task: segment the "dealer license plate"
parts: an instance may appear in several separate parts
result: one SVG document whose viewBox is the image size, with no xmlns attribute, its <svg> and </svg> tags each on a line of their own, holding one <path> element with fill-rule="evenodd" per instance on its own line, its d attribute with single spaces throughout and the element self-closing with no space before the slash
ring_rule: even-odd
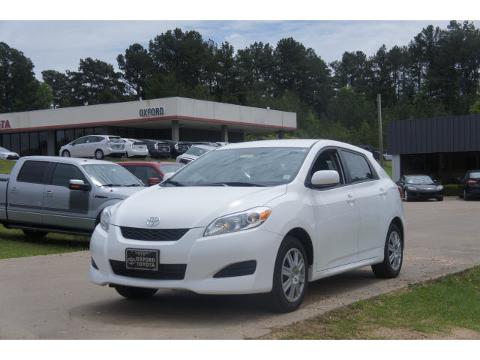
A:
<svg viewBox="0 0 480 360">
<path fill-rule="evenodd" d="M 129 249 L 131 248 L 125 250 L 126 265 L 126 269 L 134 270 L 153 271 L 158 271 L 159 263 L 159 250 L 134 249 Z"/>
</svg>

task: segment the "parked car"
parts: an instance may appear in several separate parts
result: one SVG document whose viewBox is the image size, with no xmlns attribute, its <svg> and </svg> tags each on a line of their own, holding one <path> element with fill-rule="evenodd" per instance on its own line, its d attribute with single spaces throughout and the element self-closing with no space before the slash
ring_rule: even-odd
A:
<svg viewBox="0 0 480 360">
<path fill-rule="evenodd" d="M 100 221 L 92 236 L 90 249 L 92 258 L 89 274 L 91 281 L 100 285 L 111 285 L 122 296 L 134 299 L 151 297 L 160 288 L 186 289 L 203 294 L 234 294 L 267 293 L 274 308 L 283 312 L 295 310 L 303 301 L 309 282 L 370 264 L 375 275 L 381 278 L 397 277 L 402 267 L 404 241 L 404 220 L 402 203 L 396 185 L 368 152 L 352 145 L 330 140 L 271 140 L 231 144 L 207 153 L 181 170 L 158 186 L 151 187 L 132 196 L 121 203 L 104 209 Z"/>
<path fill-rule="evenodd" d="M 439 201 L 443 201 L 443 186 L 429 176 L 427 175 L 405 175 L 400 177 L 400 180 L 396 183 L 399 187 L 400 192 L 404 201 L 417 200 L 421 200 L 436 199 Z"/>
<path fill-rule="evenodd" d="M 170 162 L 123 162 L 119 164 L 124 167 L 143 182 L 146 185 L 151 186 L 160 183 L 164 178 L 165 174 L 172 174 L 184 166 L 183 164 Z"/>
<path fill-rule="evenodd" d="M 205 145 L 200 145 L 194 145 L 189 148 L 184 154 L 180 155 L 176 158 L 176 162 L 184 164 L 187 164 L 208 152 L 217 148 L 217 146 Z"/>
<path fill-rule="evenodd" d="M 154 158 L 160 158 L 164 157 L 166 158 L 170 157 L 171 153 L 171 147 L 170 145 L 167 141 L 161 140 L 145 139 L 141 140 L 144 141 L 147 145 L 150 156 Z"/>
<path fill-rule="evenodd" d="M 480 197 L 480 170 L 468 170 L 463 179 L 461 179 L 462 189 L 461 197 L 465 200 L 469 200 L 475 198 Z"/>
<path fill-rule="evenodd" d="M 150 154 L 149 153 L 146 142 L 135 139 L 128 138 L 124 138 L 125 144 L 125 150 L 127 157 L 140 157 L 144 158 L 148 156 Z"/>
<path fill-rule="evenodd" d="M 114 163 L 104 161 L 46 156 L 30 156 L 19 159 L 13 168 L 10 175 L 0 175 L 0 221 L 6 228 L 20 228 L 27 236 L 43 237 L 49 232 L 60 232 L 76 234 L 90 234 L 94 229 L 100 218 L 100 214 L 104 207 L 114 204 L 126 198 L 144 187 L 143 183 L 121 166 Z"/>
<path fill-rule="evenodd" d="M 171 148 L 171 157 L 175 158 L 180 155 L 186 152 L 192 145 L 192 143 L 187 141 L 186 141 L 185 141 L 163 140 L 168 143 L 170 143 L 169 144 Z"/>
<path fill-rule="evenodd" d="M 107 156 L 113 157 L 116 156 L 123 156 L 126 154 L 125 143 L 120 136 L 106 135 L 87 135 L 79 138 L 61 147 L 59 153 L 63 157 L 73 157 L 94 158 L 100 160 Z"/>
<path fill-rule="evenodd" d="M 0 147 L 0 159 L 7 160 L 15 160 L 19 159 L 19 154 L 18 154 L 7 149 L 3 147 Z"/>
</svg>

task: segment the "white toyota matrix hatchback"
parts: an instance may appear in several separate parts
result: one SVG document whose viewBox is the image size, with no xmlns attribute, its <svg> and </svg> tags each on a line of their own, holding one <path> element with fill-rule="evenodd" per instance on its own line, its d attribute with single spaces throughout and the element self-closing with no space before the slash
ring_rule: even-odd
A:
<svg viewBox="0 0 480 360">
<path fill-rule="evenodd" d="M 136 299 L 150 297 L 160 288 L 186 289 L 203 294 L 236 294 L 267 293 L 274 308 L 284 312 L 296 309 L 304 298 L 309 282 L 370 264 L 376 277 L 391 278 L 399 274 L 402 265 L 405 236 L 403 208 L 397 187 L 368 151 L 345 143 L 327 140 L 273 140 L 232 144 L 211 151 L 182 169 L 160 185 L 150 187 L 103 211 L 100 222 L 92 236 L 90 278 L 95 284 L 113 286 L 121 296 Z"/>
</svg>

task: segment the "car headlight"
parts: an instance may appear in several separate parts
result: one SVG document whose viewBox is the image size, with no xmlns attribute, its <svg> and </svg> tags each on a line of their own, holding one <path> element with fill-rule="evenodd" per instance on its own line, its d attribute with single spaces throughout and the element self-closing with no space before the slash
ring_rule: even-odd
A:
<svg viewBox="0 0 480 360">
<path fill-rule="evenodd" d="M 251 209 L 245 211 L 220 217 L 211 222 L 207 227 L 204 233 L 204 236 L 212 236 L 241 231 L 257 227 L 265 222 L 273 211 L 267 207 L 258 207 Z"/>
<path fill-rule="evenodd" d="M 417 190 L 417 188 L 413 186 L 407 186 L 407 190 L 412 190 L 413 191 Z"/>
<path fill-rule="evenodd" d="M 103 230 L 108 231 L 109 229 L 110 222 L 111 216 L 111 206 L 107 206 L 109 207 L 104 208 L 101 214 L 100 219 L 100 224 Z"/>
<path fill-rule="evenodd" d="M 442 185 L 438 185 L 437 188 L 437 190 L 443 190 L 443 186 Z"/>
</svg>

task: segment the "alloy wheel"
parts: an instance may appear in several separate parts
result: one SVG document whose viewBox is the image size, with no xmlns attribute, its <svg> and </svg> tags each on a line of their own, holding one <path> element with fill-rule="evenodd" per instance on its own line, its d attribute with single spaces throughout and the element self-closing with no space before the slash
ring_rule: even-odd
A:
<svg viewBox="0 0 480 360">
<path fill-rule="evenodd" d="M 402 244 L 400 236 L 396 231 L 391 231 L 388 241 L 388 256 L 390 265 L 395 272 L 400 268 L 402 259 Z"/>
<path fill-rule="evenodd" d="M 283 292 L 286 298 L 290 302 L 295 302 L 302 296 L 305 286 L 305 276 L 306 272 L 304 256 L 300 250 L 296 248 L 291 248 L 285 255 L 282 262 L 282 273 L 281 275 Z"/>
</svg>

